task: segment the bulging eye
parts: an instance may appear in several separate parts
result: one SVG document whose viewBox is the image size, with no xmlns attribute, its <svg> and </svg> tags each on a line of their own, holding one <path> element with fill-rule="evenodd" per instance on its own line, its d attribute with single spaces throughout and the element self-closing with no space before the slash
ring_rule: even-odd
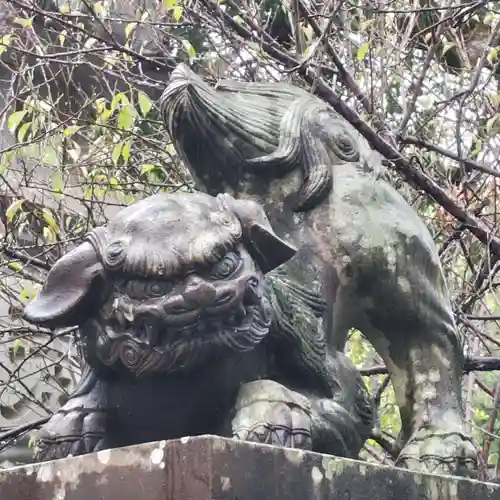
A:
<svg viewBox="0 0 500 500">
<path fill-rule="evenodd" d="M 241 261 L 239 257 L 235 253 L 231 252 L 225 255 L 222 259 L 213 266 L 211 273 L 211 277 L 214 279 L 226 279 L 232 276 L 240 267 Z"/>
<path fill-rule="evenodd" d="M 150 298 L 160 297 L 166 295 L 171 291 L 173 287 L 171 283 L 167 281 L 134 280 L 130 280 L 126 285 L 125 289 L 127 294 L 133 299 L 142 300 Z"/>
<path fill-rule="evenodd" d="M 160 297 L 166 295 L 171 292 L 173 287 L 171 282 L 166 281 L 153 281 L 147 283 L 146 288 L 146 294 L 151 297 Z"/>
</svg>

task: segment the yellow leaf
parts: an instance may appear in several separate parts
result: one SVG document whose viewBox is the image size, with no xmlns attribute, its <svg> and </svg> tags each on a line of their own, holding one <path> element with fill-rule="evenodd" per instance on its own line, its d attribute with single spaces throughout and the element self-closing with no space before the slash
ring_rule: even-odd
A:
<svg viewBox="0 0 500 500">
<path fill-rule="evenodd" d="M 360 61 L 364 59 L 368 52 L 369 48 L 369 42 L 364 42 L 360 47 L 356 55 L 357 62 L 358 61 Z"/>
<path fill-rule="evenodd" d="M 163 6 L 168 10 L 172 9 L 173 8 L 177 5 L 177 0 L 163 0 Z"/>
<path fill-rule="evenodd" d="M 58 153 L 53 147 L 47 146 L 44 152 L 42 160 L 44 164 L 45 163 L 51 165 L 59 165 L 59 157 Z"/>
<path fill-rule="evenodd" d="M 17 338 L 16 338 L 13 343 L 13 347 L 12 352 L 14 357 L 17 357 L 18 352 L 21 347 L 22 347 L 22 343 L 21 339 Z"/>
<path fill-rule="evenodd" d="M 136 111 L 130 104 L 126 104 L 128 105 L 123 106 L 118 115 L 117 122 L 118 128 L 124 130 L 130 130 L 133 126 L 136 115 Z"/>
<path fill-rule="evenodd" d="M 143 116 L 146 116 L 149 112 L 151 110 L 152 104 L 148 96 L 143 92 L 139 91 L 138 94 L 138 100 L 140 109 Z"/>
<path fill-rule="evenodd" d="M 128 161 L 130 158 L 131 149 L 131 145 L 130 142 L 125 142 L 127 143 L 124 143 L 122 148 L 121 155 L 125 162 L 129 162 Z"/>
<path fill-rule="evenodd" d="M 99 15 L 103 15 L 106 13 L 106 9 L 103 2 L 101 1 L 99 1 L 94 4 L 94 12 Z"/>
<path fill-rule="evenodd" d="M 144 175 L 150 172 L 156 168 L 156 165 L 152 164 L 143 164 L 141 168 L 141 175 Z"/>
<path fill-rule="evenodd" d="M 9 117 L 7 122 L 8 128 L 11 133 L 14 133 L 17 128 L 23 119 L 27 112 L 26 110 L 21 110 L 23 111 L 17 111 L 12 113 Z"/>
<path fill-rule="evenodd" d="M 10 44 L 12 40 L 12 35 L 8 34 L 1 37 L 0 38 L 0 54 L 1 54 L 6 51 Z"/>
<path fill-rule="evenodd" d="M 14 217 L 21 208 L 25 200 L 23 199 L 19 199 L 14 202 L 10 205 L 6 211 L 6 216 L 8 221 L 11 222 Z"/>
<path fill-rule="evenodd" d="M 44 227 L 43 230 L 43 236 L 46 242 L 48 243 L 52 243 L 56 241 L 55 233 L 52 228 L 48 227 Z"/>
<path fill-rule="evenodd" d="M 188 40 L 182 40 L 183 45 L 190 59 L 195 58 L 196 56 L 196 51 L 192 45 Z"/>
<path fill-rule="evenodd" d="M 474 156 L 478 156 L 482 149 L 482 141 L 481 139 L 477 139 L 475 142 L 475 146 L 473 152 L 472 150 L 472 155 Z"/>
<path fill-rule="evenodd" d="M 122 101 L 123 95 L 121 92 L 119 92 L 114 95 L 112 100 L 111 103 L 111 110 L 115 110 L 120 102 Z"/>
<path fill-rule="evenodd" d="M 15 23 L 23 27 L 24 28 L 28 27 L 32 27 L 32 18 L 24 18 L 16 17 L 14 20 Z"/>
<path fill-rule="evenodd" d="M 307 26 L 302 25 L 302 30 L 308 42 L 311 42 L 314 33 L 313 30 L 312 26 L 309 24 L 307 24 Z"/>
<path fill-rule="evenodd" d="M 498 47 L 493 47 L 490 51 L 487 56 L 487 59 L 490 64 L 494 64 L 495 63 L 498 56 L 500 50 L 500 46 L 496 46 Z"/>
<path fill-rule="evenodd" d="M 53 177 L 52 182 L 52 188 L 55 192 L 60 194 L 63 193 L 64 184 L 63 181 L 62 174 L 60 171 L 56 171 Z"/>
<path fill-rule="evenodd" d="M 113 149 L 111 157 L 112 157 L 112 160 L 115 165 L 117 164 L 121 154 L 122 150 L 122 145 L 121 143 L 117 143 Z"/>
<path fill-rule="evenodd" d="M 125 29 L 125 35 L 126 39 L 129 39 L 130 35 L 136 26 L 138 24 L 134 22 L 131 23 L 128 23 Z"/>
<path fill-rule="evenodd" d="M 16 272 L 18 272 L 22 271 L 22 267 L 20 263 L 15 261 L 10 261 L 12 262 L 8 262 L 8 267 Z"/>
<path fill-rule="evenodd" d="M 72 125 L 74 126 L 69 126 L 66 128 L 65 129 L 63 133 L 67 136 L 71 136 L 72 135 L 81 129 L 81 126 Z"/>
<path fill-rule="evenodd" d="M 179 22 L 183 15 L 183 7 L 181 6 L 175 6 L 172 11 L 172 15 L 175 22 Z"/>
<path fill-rule="evenodd" d="M 44 207 L 42 210 L 42 215 L 44 220 L 48 225 L 51 228 L 57 233 L 59 229 L 57 224 L 50 210 Z"/>
<path fill-rule="evenodd" d="M 17 136 L 19 142 L 24 142 L 25 139 L 31 125 L 31 122 L 26 122 L 28 123 L 25 123 L 19 128 Z"/>
<path fill-rule="evenodd" d="M 496 114 L 488 120 L 486 124 L 486 129 L 487 133 L 491 133 L 493 127 L 498 119 L 499 116 L 500 115 Z"/>
</svg>

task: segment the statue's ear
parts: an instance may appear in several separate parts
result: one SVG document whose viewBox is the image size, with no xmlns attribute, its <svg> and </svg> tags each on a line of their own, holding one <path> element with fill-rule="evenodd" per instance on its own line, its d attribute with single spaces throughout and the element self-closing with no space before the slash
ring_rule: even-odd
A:
<svg viewBox="0 0 500 500">
<path fill-rule="evenodd" d="M 245 232 L 247 241 L 250 246 L 249 251 L 264 274 L 276 268 L 290 259 L 295 255 L 297 250 L 280 238 L 272 231 L 257 223 L 253 223 Z"/>
<path fill-rule="evenodd" d="M 261 205 L 251 200 L 236 200 L 226 192 L 217 197 L 224 207 L 238 218 L 242 226 L 243 236 L 249 251 L 264 274 L 276 268 L 289 260 L 296 254 L 297 250 L 275 234 L 267 217 Z"/>
<path fill-rule="evenodd" d="M 90 309 L 93 303 L 92 296 L 96 291 L 96 285 L 103 277 L 103 267 L 93 246 L 88 242 L 84 242 L 58 260 L 51 269 L 43 286 L 37 297 L 25 306 L 23 316 L 29 323 L 55 328 L 79 325 L 92 311 Z"/>
</svg>

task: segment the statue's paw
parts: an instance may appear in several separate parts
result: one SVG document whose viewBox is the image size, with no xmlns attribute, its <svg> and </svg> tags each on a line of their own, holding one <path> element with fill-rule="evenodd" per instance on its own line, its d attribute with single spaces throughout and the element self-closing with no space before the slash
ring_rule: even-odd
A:
<svg viewBox="0 0 500 500">
<path fill-rule="evenodd" d="M 40 461 L 45 461 L 86 454 L 107 448 L 105 436 L 105 425 L 106 415 L 104 411 L 96 410 L 76 410 L 66 411 L 62 409 L 52 417 L 42 428 L 37 437 L 35 452 L 35 460 Z"/>
<path fill-rule="evenodd" d="M 447 475 L 463 476 L 473 478 L 477 477 L 477 452 L 471 438 L 462 432 L 446 432 L 424 428 L 419 430 L 403 449 L 397 460 L 396 465 L 420 472 Z"/>
<path fill-rule="evenodd" d="M 236 406 L 236 413 L 232 421 L 233 437 L 237 439 L 293 448 L 312 449 L 311 430 L 311 413 L 309 400 L 300 394 L 290 390 L 278 383 L 268 380 L 262 380 L 245 384 L 239 391 Z"/>
</svg>

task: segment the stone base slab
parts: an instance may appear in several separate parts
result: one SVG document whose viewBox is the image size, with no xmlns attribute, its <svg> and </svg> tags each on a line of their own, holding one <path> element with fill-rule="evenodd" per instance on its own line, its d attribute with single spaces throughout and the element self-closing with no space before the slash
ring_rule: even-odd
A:
<svg viewBox="0 0 500 500">
<path fill-rule="evenodd" d="M 500 485 L 479 482 L 456 477 L 414 473 L 406 470 L 297 450 L 260 445 L 211 436 L 199 436 L 126 447 L 87 455 L 0 471 L 0 500 L 7 500 L 390 500 L 500 500 Z"/>
</svg>

